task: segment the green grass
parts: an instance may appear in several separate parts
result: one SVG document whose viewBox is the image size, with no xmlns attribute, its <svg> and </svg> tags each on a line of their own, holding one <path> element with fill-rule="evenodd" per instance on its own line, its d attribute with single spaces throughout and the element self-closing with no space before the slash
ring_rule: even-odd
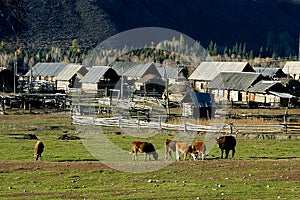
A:
<svg viewBox="0 0 300 200">
<path fill-rule="evenodd" d="M 62 115 L 43 115 L 37 116 L 25 115 L 23 116 L 1 116 L 0 134 L 1 138 L 0 147 L 0 199 L 279 199 L 297 199 L 300 192 L 300 161 L 299 140 L 268 140 L 241 138 L 237 138 L 236 155 L 234 159 L 219 159 L 220 151 L 216 144 L 209 153 L 206 161 L 186 161 L 174 162 L 165 167 L 151 172 L 139 173 L 130 173 L 116 170 L 108 167 L 95 159 L 85 147 L 81 140 L 62 141 L 57 138 L 63 134 L 78 135 L 76 127 L 70 124 L 70 117 Z M 117 130 L 104 128 L 105 137 L 114 144 L 126 152 L 131 152 L 131 141 L 138 139 L 152 142 L 159 151 L 159 162 L 164 161 L 164 139 L 173 137 L 165 133 L 157 134 L 147 138 L 140 138 L 136 135 L 120 134 L 115 134 Z M 41 162 L 33 162 L 33 148 L 35 140 L 22 140 L 23 134 L 33 133 L 45 143 L 45 150 Z M 155 163 L 155 161 L 143 161 L 141 154 L 137 163 Z M 131 155 L 127 153 L 124 161 L 131 161 Z M 196 139 L 204 139 L 197 135 Z M 97 148 L 102 146 L 95 144 Z"/>
</svg>

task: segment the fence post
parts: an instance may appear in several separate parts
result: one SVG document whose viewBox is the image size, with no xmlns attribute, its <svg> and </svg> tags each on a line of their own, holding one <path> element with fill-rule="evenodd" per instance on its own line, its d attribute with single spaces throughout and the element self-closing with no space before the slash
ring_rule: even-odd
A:
<svg viewBox="0 0 300 200">
<path fill-rule="evenodd" d="M 118 127 L 122 128 L 121 127 L 121 116 L 119 114 L 118 123 Z"/>
<path fill-rule="evenodd" d="M 184 132 L 187 132 L 187 125 L 185 119 L 184 122 Z"/>
<path fill-rule="evenodd" d="M 161 120 L 161 116 L 159 114 L 159 130 L 163 129 L 162 128 Z"/>
</svg>

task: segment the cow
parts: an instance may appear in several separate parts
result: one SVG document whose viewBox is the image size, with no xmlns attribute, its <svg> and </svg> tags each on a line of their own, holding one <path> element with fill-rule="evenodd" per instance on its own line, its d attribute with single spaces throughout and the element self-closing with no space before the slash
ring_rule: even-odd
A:
<svg viewBox="0 0 300 200">
<path fill-rule="evenodd" d="M 221 158 L 223 158 L 223 155 L 225 149 L 225 157 L 227 160 L 229 152 L 231 149 L 232 151 L 232 159 L 234 156 L 235 152 L 236 140 L 234 136 L 228 135 L 224 135 L 226 136 L 222 136 L 217 139 L 217 144 L 218 142 L 219 147 L 221 150 Z"/>
<path fill-rule="evenodd" d="M 193 159 L 196 160 L 196 157 L 194 149 L 190 144 L 183 142 L 176 141 L 175 145 L 176 149 L 176 159 L 178 162 L 180 158 L 180 154 L 183 153 L 184 155 L 184 161 L 186 158 L 187 154 L 189 154 L 190 153 Z"/>
<path fill-rule="evenodd" d="M 41 141 L 37 141 L 35 144 L 34 149 L 34 157 L 35 161 L 41 160 L 42 154 L 44 149 L 44 145 Z"/>
<path fill-rule="evenodd" d="M 134 141 L 133 143 L 132 141 L 132 146 L 133 160 L 138 160 L 137 155 L 138 152 L 145 153 L 145 161 L 147 157 L 147 159 L 150 160 L 150 153 L 156 161 L 157 159 L 158 161 L 158 155 L 155 149 L 155 148 L 152 143 L 146 142 Z"/>
<path fill-rule="evenodd" d="M 173 159 L 172 154 L 172 152 L 176 152 L 176 142 L 178 141 L 167 139 L 166 138 L 165 146 L 166 144 L 165 159 L 168 159 L 168 154 L 172 160 Z"/>
<path fill-rule="evenodd" d="M 203 141 L 194 141 L 194 150 L 196 153 L 197 155 L 196 156 L 197 158 L 199 154 L 200 154 L 202 162 L 203 161 L 204 161 L 206 149 L 206 147 Z"/>
</svg>

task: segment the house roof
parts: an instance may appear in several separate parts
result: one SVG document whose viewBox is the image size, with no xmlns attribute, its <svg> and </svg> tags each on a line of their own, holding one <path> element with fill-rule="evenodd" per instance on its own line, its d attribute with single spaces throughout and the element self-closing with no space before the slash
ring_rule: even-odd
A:
<svg viewBox="0 0 300 200">
<path fill-rule="evenodd" d="M 279 84 L 280 85 L 283 87 L 281 84 L 281 83 L 274 81 L 267 81 L 261 80 L 263 81 L 260 81 L 248 89 L 249 92 L 256 93 L 267 93 L 268 90 L 274 86 Z"/>
<path fill-rule="evenodd" d="M 168 79 L 172 78 L 173 79 L 177 79 L 178 77 L 178 75 L 180 71 L 178 73 L 178 69 L 169 67 L 161 66 L 156 66 L 156 67 L 159 72 L 161 76 L 162 77 L 167 77 Z M 166 73 L 166 76 L 165 75 Z"/>
<path fill-rule="evenodd" d="M 131 62 L 116 62 L 112 67 L 117 73 L 119 76 L 132 77 L 136 78 L 140 78 L 146 74 L 148 73 L 153 74 L 158 74 L 160 75 L 156 67 L 153 63 L 132 62 Z"/>
<path fill-rule="evenodd" d="M 80 81 L 80 82 L 89 83 L 95 83 L 99 82 L 99 81 L 103 76 L 104 78 L 105 73 L 110 70 L 114 70 L 112 69 L 108 66 L 93 66 L 89 71 Z"/>
<path fill-rule="evenodd" d="M 37 63 L 37 64 L 33 66 L 33 68 L 26 73 L 25 76 L 42 76 L 46 77 L 46 76 L 50 77 L 52 76 L 57 77 L 57 75 L 70 63 Z"/>
<path fill-rule="evenodd" d="M 206 108 L 215 107 L 215 103 L 213 97 L 210 93 L 204 93 L 194 92 L 190 92 L 186 94 L 182 100 L 181 103 L 193 103 L 194 106 L 198 108 Z"/>
<path fill-rule="evenodd" d="M 263 79 L 262 75 L 258 73 L 246 72 L 221 72 L 212 80 L 208 86 L 209 89 L 227 89 L 241 91 L 245 91 L 251 86 Z"/>
<path fill-rule="evenodd" d="M 56 79 L 59 80 L 70 80 L 74 75 L 74 74 L 78 73 L 82 76 L 86 75 L 88 71 L 83 65 L 71 64 L 70 64 L 66 66 L 65 67 L 57 76 Z"/>
<path fill-rule="evenodd" d="M 261 73 L 264 77 L 270 77 L 278 75 L 280 76 L 284 76 L 284 73 L 281 68 L 277 68 L 263 67 L 253 67 L 253 68 L 257 73 Z"/>
<path fill-rule="evenodd" d="M 144 76 L 143 77 L 136 81 L 136 83 L 152 83 L 159 84 L 164 86 L 165 85 L 164 81 L 160 78 L 161 77 L 156 75 L 156 74 L 148 74 Z"/>
<path fill-rule="evenodd" d="M 300 61 L 290 61 L 286 62 L 286 63 L 283 68 L 282 71 L 287 74 L 300 74 Z"/>
<path fill-rule="evenodd" d="M 200 63 L 200 64 L 191 75 L 188 79 L 193 80 L 201 80 L 210 81 L 216 77 L 219 73 L 223 71 L 238 72 L 255 72 L 253 68 L 250 66 L 248 62 L 206 62 L 208 61 Z"/>
</svg>

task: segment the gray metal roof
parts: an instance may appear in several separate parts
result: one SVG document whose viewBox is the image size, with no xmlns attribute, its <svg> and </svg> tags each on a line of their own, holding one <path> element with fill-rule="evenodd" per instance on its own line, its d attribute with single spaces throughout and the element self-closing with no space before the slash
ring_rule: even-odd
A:
<svg viewBox="0 0 300 200">
<path fill-rule="evenodd" d="M 267 81 L 261 80 L 263 81 L 260 81 L 256 84 L 249 88 L 248 91 L 254 93 L 267 93 L 268 90 L 272 87 L 277 84 L 278 84 L 282 85 L 278 82 L 272 81 Z"/>
<path fill-rule="evenodd" d="M 246 91 L 249 87 L 253 85 L 259 81 L 263 78 L 261 74 L 257 73 L 247 72 L 221 72 L 212 80 L 208 86 L 209 89 L 220 89 L 222 90 L 227 89 L 241 91 Z"/>
<path fill-rule="evenodd" d="M 236 72 L 255 72 L 253 68 L 250 66 L 248 62 L 202 62 L 195 70 L 188 79 L 193 80 L 201 80 L 210 81 L 216 77 L 219 73 L 223 71 Z"/>
<path fill-rule="evenodd" d="M 56 79 L 59 80 L 69 80 L 77 73 L 78 73 L 83 76 L 87 74 L 86 73 L 89 71 L 82 65 L 73 64 L 69 64 L 57 75 Z"/>
<path fill-rule="evenodd" d="M 158 74 L 160 75 L 158 71 L 153 63 L 132 62 L 131 62 L 116 62 L 112 67 L 117 73 L 119 76 L 132 77 L 137 79 L 142 77 L 143 76 L 148 73 L 151 74 Z"/>
<path fill-rule="evenodd" d="M 263 67 L 253 67 L 253 68 L 257 73 L 261 73 L 264 77 L 271 77 L 276 75 L 276 74 L 280 75 L 284 75 L 284 73 L 281 68 L 277 68 Z"/>
<path fill-rule="evenodd" d="M 89 71 L 80 81 L 80 82 L 89 83 L 95 83 L 99 82 L 100 79 L 104 77 L 105 73 L 109 70 L 114 70 L 112 69 L 108 66 L 93 66 Z"/>
<path fill-rule="evenodd" d="M 300 74 L 300 61 L 290 61 L 286 62 L 286 63 L 283 68 L 282 71 L 287 74 Z"/>
<path fill-rule="evenodd" d="M 25 76 L 42 76 L 47 77 L 45 76 L 51 77 L 51 76 L 55 77 L 70 63 L 37 63 L 34 67 L 25 74 Z"/>
<path fill-rule="evenodd" d="M 164 66 L 156 66 L 156 67 L 159 72 L 161 76 L 161 77 L 165 77 L 165 74 L 168 79 L 170 78 L 174 79 L 178 78 L 178 74 L 179 74 L 178 70 L 175 68 L 168 67 Z"/>
</svg>

